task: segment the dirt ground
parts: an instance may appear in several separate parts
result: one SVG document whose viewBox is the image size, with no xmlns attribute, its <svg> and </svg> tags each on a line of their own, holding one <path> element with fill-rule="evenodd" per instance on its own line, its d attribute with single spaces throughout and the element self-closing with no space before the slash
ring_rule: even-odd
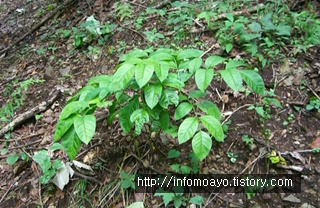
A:
<svg viewBox="0 0 320 208">
<path fill-rule="evenodd" d="M 0 156 L 0 207 L 123 207 L 135 201 L 144 200 L 145 207 L 165 207 L 162 199 L 149 194 L 141 194 L 121 191 L 113 182 L 118 181 L 120 169 L 128 172 L 143 171 L 152 172 L 151 167 L 163 173 L 170 171 L 170 163 L 191 164 L 188 156 L 191 151 L 191 143 L 179 145 L 177 140 L 160 134 L 150 141 L 147 128 L 137 139 L 135 144 L 130 136 L 124 135 L 117 120 L 109 127 L 105 121 L 107 112 L 101 111 L 96 114 L 98 121 L 96 134 L 88 146 L 82 145 L 80 152 L 76 159 L 93 167 L 93 172 L 79 171 L 62 191 L 52 184 L 40 185 L 41 170 L 31 158 L 27 161 L 19 159 L 14 165 L 7 164 L 6 159 L 10 153 L 33 155 L 36 151 L 49 148 L 52 144 L 55 127 L 59 114 L 69 98 L 85 85 L 90 78 L 96 75 L 114 73 L 113 69 L 122 55 L 134 48 L 145 48 L 151 45 L 139 31 L 115 19 L 113 15 L 115 1 L 92 0 L 74 1 L 58 10 L 55 14 L 19 42 L 14 43 L 30 31 L 49 14 L 55 10 L 48 9 L 47 1 L 12 0 L 0 2 L 0 90 L 3 95 L 0 99 L 0 106 L 4 106 L 9 100 L 5 89 L 17 87 L 18 83 L 32 78 L 45 81 L 33 84 L 20 95 L 25 100 L 14 112 L 14 118 L 51 98 L 54 91 L 61 90 L 58 98 L 42 112 L 43 117 L 37 121 L 34 116 L 24 121 L 12 130 L 9 140 L 2 136 L 0 149 L 7 148 L 8 152 Z M 320 137 L 320 114 L 315 111 L 307 111 L 305 107 L 313 95 L 320 92 L 320 69 L 319 46 L 311 47 L 306 53 L 296 54 L 294 63 L 288 58 L 283 61 L 276 61 L 259 72 L 263 78 L 267 89 L 272 88 L 277 83 L 275 93 L 283 108 L 271 106 L 270 118 L 262 121 L 254 110 L 247 110 L 247 106 L 261 101 L 258 95 L 252 93 L 246 98 L 243 93 L 235 94 L 221 81 L 215 80 L 208 89 L 210 93 L 210 99 L 226 112 L 234 112 L 229 120 L 227 137 L 223 143 L 213 142 L 213 147 L 209 155 L 200 165 L 200 173 L 211 173 L 228 174 L 244 172 L 257 173 L 302 173 L 301 193 L 271 193 L 257 194 L 249 200 L 245 194 L 223 193 L 201 194 L 207 207 L 299 207 L 303 208 L 320 207 L 320 166 L 319 153 L 309 152 L 314 141 Z M 58 36 L 53 36 L 58 29 L 70 29 L 92 15 L 102 22 L 108 21 L 123 29 L 113 31 L 99 56 L 93 56 L 86 52 L 86 47 L 74 49 L 72 36 L 66 39 Z M 216 41 L 212 32 L 202 32 L 188 36 L 177 44 L 184 46 L 198 42 L 201 50 L 206 51 Z M 274 150 L 285 158 L 287 165 L 283 166 L 269 163 L 262 152 L 263 149 Z M 144 23 L 141 30 L 156 27 L 165 32 L 171 31 L 155 17 Z M 155 5 L 150 2 L 135 1 L 131 3 L 135 16 L 144 9 L 141 5 Z M 173 148 L 180 151 L 181 155 L 176 159 L 168 159 L 167 152 Z M 242 135 L 248 135 L 253 139 L 252 151 L 242 140 Z M 68 161 L 66 154 L 61 151 L 53 157 Z M 232 164 L 227 152 L 237 154 L 236 162 Z M 222 103 L 217 92 L 228 97 L 228 102 Z M 222 50 L 218 49 L 205 55 L 222 54 Z M 54 1 L 55 8 L 67 1 Z M 170 35 L 161 44 L 170 45 Z M 292 118 L 286 126 L 282 123 L 292 114 Z M 287 63 L 290 73 L 282 74 Z M 137 147 L 142 158 L 136 156 Z M 39 48 L 48 48 L 43 54 Z M 303 76 L 295 72 L 303 70 Z M 0 122 L 2 128 L 8 123 Z M 234 53 L 241 53 L 235 49 Z M 169 145 L 164 144 L 166 139 Z M 173 207 L 172 203 L 167 207 Z"/>
</svg>

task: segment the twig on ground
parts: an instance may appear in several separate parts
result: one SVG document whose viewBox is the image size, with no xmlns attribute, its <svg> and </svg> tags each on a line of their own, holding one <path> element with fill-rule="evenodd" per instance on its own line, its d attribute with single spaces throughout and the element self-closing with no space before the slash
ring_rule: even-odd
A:
<svg viewBox="0 0 320 208">
<path fill-rule="evenodd" d="M 42 140 L 43 139 L 38 139 L 40 140 L 37 140 L 33 142 L 26 144 L 14 147 L 7 149 L 9 150 L 18 149 L 33 145 L 41 142 Z"/>
<path fill-rule="evenodd" d="M 17 126 L 21 124 L 25 121 L 33 117 L 37 114 L 46 110 L 48 106 L 49 106 L 59 97 L 60 91 L 61 90 L 54 90 L 48 95 L 52 97 L 47 101 L 43 101 L 42 103 L 28 111 L 25 112 L 21 114 L 11 122 L 0 130 L 0 136 L 1 138 L 4 134 L 13 129 Z"/>
<path fill-rule="evenodd" d="M 131 31 L 135 32 L 136 33 L 144 39 L 145 39 L 145 36 L 141 33 L 136 30 L 133 29 L 124 25 L 119 24 L 120 26 Z"/>
<path fill-rule="evenodd" d="M 222 123 L 222 125 L 229 120 L 232 115 L 241 109 L 252 105 L 253 104 L 246 104 L 244 105 L 239 107 L 230 114 Z"/>
<path fill-rule="evenodd" d="M 93 177 L 84 175 L 80 173 L 75 171 L 74 174 L 75 175 L 84 179 L 92 181 L 100 185 L 102 185 L 102 182 Z"/>
<path fill-rule="evenodd" d="M 22 137 L 20 137 L 14 140 L 15 141 L 19 141 L 27 139 L 41 135 L 45 133 L 46 132 L 39 132 L 41 133 L 36 133 L 31 135 L 27 135 Z M 13 140 L 1 139 L 0 138 L 0 142 L 12 141 Z"/>
<path fill-rule="evenodd" d="M 150 165 L 148 165 L 148 168 L 155 172 L 155 173 L 162 174 L 163 174 L 163 173 L 157 170 Z M 128 156 L 132 156 L 142 164 L 144 163 L 139 157 L 132 153 L 132 154 Z"/>
<path fill-rule="evenodd" d="M 206 54 L 212 50 L 216 45 L 216 43 L 212 45 L 208 50 L 203 53 L 200 57 L 201 58 Z"/>
<path fill-rule="evenodd" d="M 308 85 L 307 87 L 308 87 L 317 98 L 319 101 L 320 99 L 319 95 L 317 95 L 315 91 Z"/>
<path fill-rule="evenodd" d="M 162 1 L 162 2 L 158 4 L 153 7 L 155 9 L 160 9 L 164 7 L 172 1 L 170 0 L 166 0 Z"/>
<path fill-rule="evenodd" d="M 264 148 L 263 147 L 263 151 L 261 151 L 258 157 L 253 160 L 250 164 L 250 165 L 249 165 L 244 168 L 244 169 L 239 173 L 242 174 L 250 167 L 248 166 L 253 165 L 255 165 L 255 164 L 260 158 L 264 157 L 267 153 L 266 153 Z M 254 168 L 251 168 L 250 172 L 252 172 L 252 169 Z"/>
<path fill-rule="evenodd" d="M 141 4 L 139 4 L 134 2 L 128 1 L 124 1 L 126 2 L 133 5 L 138 6 L 145 8 L 147 8 L 147 7 Z"/>
</svg>

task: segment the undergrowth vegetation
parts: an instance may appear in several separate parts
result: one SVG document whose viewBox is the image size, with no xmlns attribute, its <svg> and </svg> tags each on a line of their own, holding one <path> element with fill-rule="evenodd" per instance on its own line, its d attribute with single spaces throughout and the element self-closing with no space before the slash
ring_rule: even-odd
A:
<svg viewBox="0 0 320 208">
<path fill-rule="evenodd" d="M 73 174 L 70 163 L 50 156 L 57 150 L 63 149 L 71 162 L 77 157 L 82 143 L 89 145 L 96 131 L 97 121 L 95 113 L 98 109 L 107 113 L 107 123 L 111 126 L 117 119 L 124 134 L 136 141 L 141 134 L 147 134 L 150 139 L 160 138 L 160 134 L 166 133 L 182 144 L 189 142 L 192 149 L 189 155 L 192 165 L 178 164 L 167 165 L 175 172 L 185 174 L 200 172 L 199 162 L 205 160 L 216 142 L 224 142 L 228 137 L 228 124 L 232 121 L 224 120 L 223 110 L 210 100 L 209 86 L 213 83 L 223 82 L 232 93 L 243 94 L 244 99 L 253 93 L 259 98 L 259 102 L 248 104 L 247 111 L 254 110 L 262 123 L 271 118 L 271 106 L 283 108 L 272 88 L 266 89 L 265 82 L 259 73 L 272 64 L 295 56 L 299 53 L 305 53 L 309 48 L 320 44 L 320 21 L 316 18 L 311 5 L 302 11 L 291 11 L 288 5 L 279 0 L 268 1 L 263 4 L 257 4 L 251 0 L 241 1 L 198 1 L 191 3 L 180 1 L 175 1 L 163 7 L 141 7 L 138 15 L 134 12 L 135 5 L 125 1 L 117 1 L 111 14 L 115 24 L 102 23 L 93 16 L 88 17 L 77 26 L 57 30 L 53 35 L 41 35 L 41 40 L 49 39 L 73 39 L 73 51 L 85 49 L 86 56 L 96 60 L 103 55 L 108 56 L 115 53 L 120 57 L 113 73 L 100 75 L 90 78 L 86 85 L 68 100 L 60 115 L 56 126 L 53 146 L 48 150 L 41 150 L 33 155 L 33 160 L 38 163 L 42 170 L 41 183 L 46 184 L 51 181 L 62 190 Z M 15 110 L 23 105 L 24 98 L 23 94 L 30 85 L 44 81 L 31 79 L 20 83 L 8 83 L 4 96 L 9 100 L 0 110 L 1 122 L 8 122 L 13 118 Z M 117 46 L 108 46 L 107 52 L 102 54 L 112 35 L 130 27 L 131 31 L 146 39 L 146 48 L 134 48 L 129 52 L 123 53 L 128 47 L 125 42 L 117 39 Z M 158 193 L 154 196 L 161 196 L 166 206 L 173 201 L 175 208 L 191 203 L 200 205 L 204 202 L 199 195 L 187 200 L 181 193 Z M 204 32 L 216 40 L 222 52 L 218 55 L 211 54 L 212 47 L 198 42 L 197 34 Z M 121 189 L 128 190 L 134 187 L 133 176 L 121 171 Z M 320 101 L 318 95 L 310 98 L 306 110 L 320 112 Z M 285 159 L 273 152 L 268 155 L 272 164 L 286 164 Z M 252 151 L 255 139 L 244 133 L 242 140 L 245 146 Z M 53 55 L 56 49 L 54 44 L 46 48 L 41 46 L 33 53 L 40 56 L 50 50 Z M 179 157 L 180 151 L 171 148 L 167 156 L 171 159 Z M 230 151 L 226 153 L 232 163 L 237 163 L 238 154 Z M 7 162 L 12 165 L 20 158 L 15 154 L 9 156 Z M 282 124 L 287 125 L 295 119 L 292 113 Z M 269 129 L 263 129 L 266 140 L 270 134 Z M 147 23 L 152 18 L 156 18 L 152 27 Z M 81 180 L 76 186 L 86 186 Z M 182 44 L 187 40 L 192 43 L 189 45 Z M 22 153 L 21 159 L 28 157 Z M 249 198 L 255 194 L 248 194 Z"/>
</svg>

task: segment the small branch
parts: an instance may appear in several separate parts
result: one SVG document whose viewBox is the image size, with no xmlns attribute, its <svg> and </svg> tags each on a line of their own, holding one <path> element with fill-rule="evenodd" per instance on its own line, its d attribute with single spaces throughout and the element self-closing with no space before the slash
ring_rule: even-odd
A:
<svg viewBox="0 0 320 208">
<path fill-rule="evenodd" d="M 84 179 L 92 181 L 100 185 L 102 185 L 102 182 L 93 177 L 84 175 L 80 173 L 75 171 L 74 174 L 75 175 Z"/>
<path fill-rule="evenodd" d="M 200 57 L 201 58 L 206 54 L 212 50 L 216 45 L 216 43 L 212 45 L 208 50 L 203 53 Z"/>
<path fill-rule="evenodd" d="M 155 172 L 159 174 L 163 174 L 163 173 L 157 170 L 150 165 L 148 165 L 148 168 Z M 128 156 L 132 156 L 142 164 L 144 163 L 139 157 L 134 154 L 132 154 Z"/>
<path fill-rule="evenodd" d="M 320 99 L 320 98 L 312 88 L 308 85 L 307 87 L 308 87 L 317 98 L 319 101 Z"/>
<path fill-rule="evenodd" d="M 170 0 L 166 0 L 162 1 L 162 2 L 158 4 L 153 7 L 155 9 L 160 9 L 164 7 L 172 1 Z"/>
<path fill-rule="evenodd" d="M 56 90 L 51 93 L 48 95 L 52 97 L 47 101 L 42 102 L 42 103 L 28 111 L 21 114 L 11 122 L 3 128 L 0 131 L 0 136 L 1 138 L 4 134 L 13 129 L 17 126 L 21 124 L 25 121 L 33 117 L 37 114 L 46 110 L 48 106 L 52 105 L 52 104 L 58 97 L 60 93 L 60 90 Z"/>
<path fill-rule="evenodd" d="M 147 8 L 147 7 L 141 4 L 139 4 L 134 2 L 128 1 L 124 1 L 126 2 L 133 5 L 138 6 L 145 8 Z"/>
<path fill-rule="evenodd" d="M 229 120 L 232 115 L 241 109 L 249 106 L 253 104 L 246 104 L 244 105 L 239 107 L 228 116 L 222 123 L 222 125 Z"/>
</svg>

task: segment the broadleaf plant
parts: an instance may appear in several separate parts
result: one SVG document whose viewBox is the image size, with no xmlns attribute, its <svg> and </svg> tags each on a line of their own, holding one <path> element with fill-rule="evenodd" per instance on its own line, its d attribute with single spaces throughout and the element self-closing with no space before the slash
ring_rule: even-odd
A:
<svg viewBox="0 0 320 208">
<path fill-rule="evenodd" d="M 229 60 L 223 57 L 215 55 L 202 60 L 203 52 L 197 49 L 176 50 L 162 48 L 155 51 L 149 50 L 134 50 L 120 58 L 121 63 L 116 66 L 116 72 L 112 75 L 99 75 L 89 80 L 88 84 L 69 100 L 60 115 L 54 137 L 55 142 L 61 139 L 62 146 L 71 160 L 75 158 L 80 148 L 81 142 L 88 144 L 94 135 L 96 124 L 94 112 L 97 108 L 109 108 L 109 113 L 107 121 L 110 125 L 117 116 L 123 132 L 127 134 L 131 132 L 135 135 L 141 134 L 143 125 L 149 125 L 178 138 L 179 145 L 191 139 L 193 151 L 200 160 L 204 159 L 209 153 L 213 143 L 212 138 L 219 142 L 224 141 L 225 135 L 220 121 L 221 115 L 217 106 L 212 102 L 206 99 L 208 87 L 211 83 L 215 75 L 220 75 L 229 87 L 235 91 L 243 87 L 243 79 L 248 87 L 260 95 L 264 95 L 264 83 L 260 75 L 248 67 L 244 62 L 237 60 Z M 184 86 L 193 83 L 199 88 L 188 92 Z M 224 69 L 214 70 L 224 65 Z"/>
</svg>

